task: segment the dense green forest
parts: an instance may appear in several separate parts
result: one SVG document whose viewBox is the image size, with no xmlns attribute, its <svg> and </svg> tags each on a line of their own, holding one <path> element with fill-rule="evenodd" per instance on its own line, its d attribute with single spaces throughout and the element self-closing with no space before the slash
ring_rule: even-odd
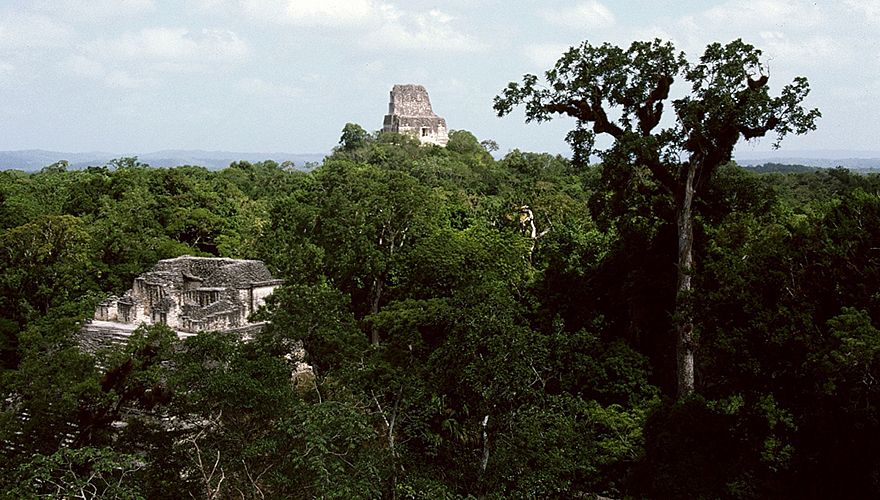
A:
<svg viewBox="0 0 880 500">
<path fill-rule="evenodd" d="M 2 317 L 4 489 L 16 497 L 39 493 L 56 481 L 74 487 L 90 480 L 113 494 L 159 498 L 222 495 L 254 497 L 295 491 L 307 496 L 438 498 L 462 495 L 545 497 L 598 493 L 614 496 L 724 496 L 748 498 L 850 492 L 854 497 L 877 491 L 878 404 L 880 253 L 880 177 L 854 175 L 842 169 L 795 174 L 754 174 L 732 164 L 722 167 L 698 206 L 697 245 L 700 258 L 694 311 L 700 326 L 698 396 L 676 402 L 671 324 L 674 236 L 663 198 L 646 179 L 636 179 L 625 205 L 609 198 L 600 167 L 576 168 L 563 157 L 514 151 L 496 162 L 469 132 L 454 132 L 448 148 L 420 147 L 406 136 L 365 134 L 346 142 L 320 167 L 307 174 L 271 163 L 236 163 L 217 173 L 193 166 L 156 170 L 127 158 L 109 166 L 70 172 L 56 164 L 34 174 L 0 172 L 3 258 L 0 291 Z M 261 258 L 286 282 L 265 313 L 273 324 L 251 344 L 205 333 L 174 348 L 170 331 L 147 328 L 125 349 L 104 354 L 102 371 L 72 338 L 104 294 L 121 291 L 159 259 L 185 254 Z M 318 375 L 314 389 L 294 389 L 284 358 L 294 340 L 302 340 Z M 192 423 L 170 432 L 153 418 L 125 410 L 132 407 Z"/>
<path fill-rule="evenodd" d="M 679 258 L 681 198 L 657 178 L 644 144 L 657 138 L 641 129 L 639 142 L 627 135 L 594 166 L 559 156 L 513 150 L 497 160 L 490 154 L 494 144 L 465 131 L 452 131 L 447 147 L 423 146 L 407 135 L 371 133 L 348 123 L 334 152 L 309 173 L 272 162 L 238 162 L 216 172 L 192 165 L 160 170 L 125 157 L 105 166 L 70 171 L 62 161 L 33 174 L 0 171 L 0 489 L 9 498 L 47 496 L 126 498 L 594 498 L 867 498 L 880 494 L 880 329 L 880 177 L 837 169 L 761 175 L 726 161 L 705 168 L 692 201 L 693 270 L 687 295 L 681 293 Z M 271 323 L 250 342 L 222 333 L 203 333 L 180 342 L 165 326 L 141 327 L 126 345 L 91 355 L 79 349 L 75 335 L 105 295 L 121 292 L 159 260 L 183 254 L 262 259 L 284 283 L 258 315 Z M 301 343 L 317 376 L 311 385 L 292 383 L 290 354 Z M 679 342 L 682 325 L 688 325 L 694 366 L 691 390 L 682 391 Z M 533 97 L 512 83 L 499 108 Z M 575 144 L 586 138 L 580 125 L 570 136 Z M 635 144 L 637 161 L 620 153 Z"/>
</svg>

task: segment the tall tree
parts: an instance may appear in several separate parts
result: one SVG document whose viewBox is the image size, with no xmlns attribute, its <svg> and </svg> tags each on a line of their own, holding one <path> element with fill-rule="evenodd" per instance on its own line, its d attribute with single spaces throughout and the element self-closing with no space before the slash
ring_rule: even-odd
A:
<svg viewBox="0 0 880 500">
<path fill-rule="evenodd" d="M 593 152 L 597 136 L 610 136 L 611 146 L 598 152 L 607 170 L 647 168 L 654 179 L 674 201 L 678 245 L 675 319 L 678 393 L 681 398 L 694 392 L 694 362 L 695 340 L 694 323 L 689 308 L 689 298 L 692 293 L 694 216 L 694 201 L 718 167 L 730 161 L 734 147 L 742 139 L 748 140 L 775 133 L 774 148 L 789 133 L 802 134 L 815 129 L 815 120 L 821 116 L 817 109 L 807 110 L 801 104 L 810 91 L 806 78 L 797 77 L 776 96 L 771 96 L 768 86 L 769 75 L 761 62 L 761 51 L 739 39 L 722 46 L 719 42 L 709 45 L 697 63 L 692 64 L 671 43 L 655 40 L 650 42 L 634 42 L 626 49 L 607 43 L 595 47 L 587 42 L 566 52 L 545 75 L 547 85 L 543 86 L 536 75 L 526 74 L 522 83 L 511 82 L 495 100 L 495 109 L 500 116 L 510 113 L 516 105 L 525 105 L 526 121 L 547 121 L 555 115 L 567 115 L 576 119 L 576 126 L 566 137 L 573 148 L 575 161 L 587 162 Z M 685 96 L 671 101 L 673 117 L 664 120 L 665 105 L 670 102 L 670 91 L 676 78 L 681 78 L 691 86 Z"/>
</svg>

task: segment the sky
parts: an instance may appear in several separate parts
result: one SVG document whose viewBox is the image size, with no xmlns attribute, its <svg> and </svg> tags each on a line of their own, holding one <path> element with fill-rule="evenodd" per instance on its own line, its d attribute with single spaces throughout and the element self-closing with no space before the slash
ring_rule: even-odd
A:
<svg viewBox="0 0 880 500">
<path fill-rule="evenodd" d="M 502 153 L 513 149 L 568 154 L 563 138 L 573 122 L 564 118 L 541 124 L 525 124 L 521 112 L 499 119 L 491 108 L 494 95 L 526 73 L 543 74 L 568 47 L 586 40 L 627 45 L 634 40 L 665 39 L 695 60 L 708 43 L 741 38 L 761 49 L 774 92 L 797 76 L 807 76 L 813 90 L 805 104 L 822 110 L 817 132 L 787 139 L 782 147 L 791 150 L 880 150 L 876 137 L 880 131 L 880 0 L 801 1 L 797 0 L 702 1 L 684 0 L 575 1 L 373 0 L 0 0 L 0 150 L 40 149 L 71 152 L 104 151 L 131 155 L 172 148 L 253 152 L 328 153 L 337 143 L 344 124 L 354 121 L 368 130 L 380 130 L 393 84 L 416 83 L 426 86 L 436 113 L 445 117 L 449 128 L 471 130 L 478 138 L 496 140 Z M 753 151 L 769 150 L 772 141 L 766 139 L 739 149 Z"/>
</svg>

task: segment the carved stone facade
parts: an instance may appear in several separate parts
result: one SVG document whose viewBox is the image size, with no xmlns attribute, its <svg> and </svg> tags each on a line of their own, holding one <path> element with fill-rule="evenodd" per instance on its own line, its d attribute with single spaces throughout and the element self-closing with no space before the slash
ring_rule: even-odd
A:
<svg viewBox="0 0 880 500">
<path fill-rule="evenodd" d="M 248 321 L 248 316 L 260 307 L 282 280 L 273 279 L 263 262 L 254 260 L 245 260 L 184 256 L 160 261 L 152 270 L 136 278 L 132 288 L 121 297 L 110 297 L 98 306 L 92 324 L 102 322 L 136 326 L 142 323 L 151 324 L 163 324 L 180 333 L 196 333 L 201 331 L 232 330 L 256 326 Z"/>
<path fill-rule="evenodd" d="M 265 300 L 283 281 L 274 278 L 262 261 L 184 256 L 159 261 L 152 270 L 136 278 L 132 288 L 121 297 L 111 296 L 98 306 L 93 319 L 83 326 L 78 340 L 83 351 L 94 353 L 113 345 L 124 345 L 141 324 L 163 324 L 174 330 L 181 339 L 206 331 L 234 332 L 247 342 L 265 324 L 250 322 L 249 316 L 265 304 Z M 285 357 L 291 369 L 291 383 L 300 390 L 313 390 L 315 375 L 311 365 L 305 362 L 306 354 L 301 342 L 296 342 Z"/>
<path fill-rule="evenodd" d="M 394 85 L 390 93 L 389 112 L 384 118 L 383 132 L 392 132 L 412 134 L 419 139 L 421 143 L 445 146 L 448 141 L 447 129 L 445 119 L 436 115 L 433 111 L 427 91 L 422 85 Z"/>
</svg>

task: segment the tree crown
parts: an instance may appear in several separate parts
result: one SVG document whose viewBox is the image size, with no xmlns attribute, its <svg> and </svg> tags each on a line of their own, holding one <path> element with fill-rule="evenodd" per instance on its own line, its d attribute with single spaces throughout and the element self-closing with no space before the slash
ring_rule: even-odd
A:
<svg viewBox="0 0 880 500">
<path fill-rule="evenodd" d="M 648 167 L 665 188 L 675 192 L 682 174 L 682 155 L 694 163 L 702 179 L 730 159 L 734 147 L 741 138 L 751 139 L 775 133 L 774 147 L 789 133 L 802 134 L 815 128 L 815 122 L 821 115 L 817 109 L 806 110 L 801 104 L 810 91 L 806 78 L 798 77 L 784 87 L 778 96 L 771 96 L 768 87 L 769 76 L 761 62 L 761 51 L 741 40 L 710 44 L 697 63 L 692 63 L 670 43 L 656 39 L 649 42 L 635 41 L 626 49 L 607 43 L 595 46 L 587 42 L 568 50 L 545 75 L 546 85 L 542 85 L 536 75 L 526 74 L 521 83 L 511 82 L 494 101 L 494 108 L 501 117 L 519 105 L 525 105 L 526 121 L 546 121 L 559 114 L 576 118 L 576 126 L 567 136 L 576 161 L 586 162 L 594 150 L 596 136 L 605 134 L 613 138 L 613 145 L 600 153 L 605 161 L 623 161 Z M 675 119 L 663 122 L 665 106 L 669 102 L 672 85 L 678 77 L 690 83 L 690 93 L 671 102 Z"/>
</svg>

